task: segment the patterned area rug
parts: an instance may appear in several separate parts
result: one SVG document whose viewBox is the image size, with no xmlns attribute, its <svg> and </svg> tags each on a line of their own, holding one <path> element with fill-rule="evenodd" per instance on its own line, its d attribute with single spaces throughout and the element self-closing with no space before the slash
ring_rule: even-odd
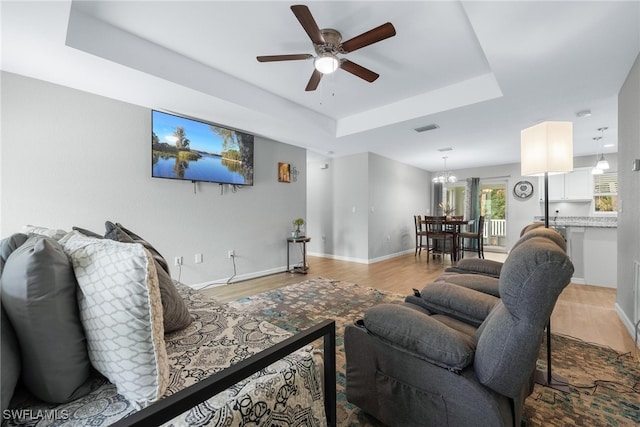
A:
<svg viewBox="0 0 640 427">
<path fill-rule="evenodd" d="M 570 393 L 567 394 L 537 385 L 532 395 L 526 399 L 523 426 L 640 426 L 640 367 L 630 354 L 620 354 L 610 349 L 586 343 L 566 337 L 552 335 L 554 374 L 566 377 L 570 384 Z M 345 400 L 345 360 L 343 337 L 345 325 L 361 318 L 365 310 L 377 304 L 402 301 L 405 296 L 388 293 L 346 282 L 317 278 L 229 303 L 235 309 L 254 313 L 258 317 L 293 332 L 306 328 L 324 319 L 331 318 L 336 319 L 338 426 L 382 426 L 376 421 Z M 538 368 L 546 369 L 545 345 L 542 345 Z"/>
</svg>

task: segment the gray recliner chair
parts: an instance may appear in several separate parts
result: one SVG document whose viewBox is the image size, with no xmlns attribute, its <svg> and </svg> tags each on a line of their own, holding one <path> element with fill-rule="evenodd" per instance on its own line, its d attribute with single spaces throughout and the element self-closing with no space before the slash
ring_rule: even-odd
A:
<svg viewBox="0 0 640 427">
<path fill-rule="evenodd" d="M 533 390 L 533 374 L 545 327 L 559 295 L 569 282 L 573 272 L 573 265 L 563 249 L 546 236 L 530 236 L 516 245 L 501 268 L 499 282 L 499 298 L 471 289 L 444 283 L 441 291 L 422 298 L 440 298 L 431 306 L 406 302 L 399 304 L 383 304 L 369 309 L 360 323 L 345 328 L 346 373 L 347 377 L 346 392 L 348 401 L 390 426 L 493 426 L 519 426 L 524 400 Z"/>
<path fill-rule="evenodd" d="M 480 291 L 494 296 L 499 298 L 498 281 L 503 263 L 491 260 L 475 258 L 467 258 L 459 261 L 456 265 L 446 268 L 444 272 L 435 279 L 435 282 L 442 282 L 453 283 L 462 286 Z M 516 243 L 513 248 L 530 238 L 535 237 L 545 237 L 556 243 L 562 250 L 566 252 L 566 242 L 563 236 L 554 229 L 548 229 L 543 227 L 544 223 L 533 223 L 523 228 L 520 235 L 520 239 Z"/>
</svg>

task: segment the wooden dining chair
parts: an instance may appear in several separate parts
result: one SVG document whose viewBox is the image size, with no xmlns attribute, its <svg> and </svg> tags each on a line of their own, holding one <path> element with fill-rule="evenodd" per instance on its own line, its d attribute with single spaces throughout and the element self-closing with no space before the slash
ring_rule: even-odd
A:
<svg viewBox="0 0 640 427">
<path fill-rule="evenodd" d="M 423 226 L 423 223 L 421 215 L 414 215 L 415 237 L 416 247 L 414 256 L 421 254 L 422 249 L 428 250 L 428 244 L 427 233 Z"/>
<path fill-rule="evenodd" d="M 464 257 L 464 252 L 467 250 L 472 250 L 477 252 L 479 258 L 484 259 L 483 244 L 483 240 L 484 216 L 480 216 L 474 225 L 476 226 L 475 231 L 468 231 L 460 232 L 459 235 L 461 245 L 461 249 L 462 257 Z M 466 245 L 466 241 L 469 241 L 469 246 Z"/>
<path fill-rule="evenodd" d="M 428 251 L 435 258 L 436 254 L 442 254 L 442 261 L 444 264 L 444 255 L 448 253 L 451 257 L 452 263 L 454 258 L 453 251 L 455 246 L 453 241 L 454 237 L 453 233 L 446 230 L 444 216 L 426 216 L 425 221 L 427 237 Z M 429 263 L 429 257 L 427 257 L 427 263 Z"/>
<path fill-rule="evenodd" d="M 457 224 L 458 225 L 453 225 L 447 224 L 447 231 L 454 233 L 455 244 L 455 248 L 456 252 L 454 255 L 455 260 L 461 259 L 463 256 L 463 239 L 461 239 L 460 234 L 461 225 Z M 461 215 L 454 215 L 450 218 L 455 221 L 463 221 L 465 216 Z"/>
</svg>

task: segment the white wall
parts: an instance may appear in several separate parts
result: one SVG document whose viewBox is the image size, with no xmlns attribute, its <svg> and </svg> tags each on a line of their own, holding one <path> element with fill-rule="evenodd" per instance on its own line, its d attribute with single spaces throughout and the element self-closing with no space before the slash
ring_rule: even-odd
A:
<svg viewBox="0 0 640 427">
<path fill-rule="evenodd" d="M 635 263 L 640 263 L 640 190 L 640 172 L 632 170 L 631 165 L 632 159 L 640 159 L 640 56 L 638 56 L 628 76 L 619 93 L 618 104 L 618 132 L 620 165 L 618 170 L 619 184 L 619 201 L 617 246 L 618 258 L 617 264 L 618 280 L 616 303 L 620 316 L 627 327 L 633 335 L 633 323 L 636 319 L 636 313 L 640 314 L 639 296 L 635 294 L 634 285 L 635 279 Z"/>
<path fill-rule="evenodd" d="M 331 159 L 315 155 L 310 157 L 308 163 L 308 235 L 313 236 L 309 248 L 311 254 L 363 263 L 368 263 L 391 257 L 413 249 L 415 244 L 413 222 L 413 215 L 426 213 L 430 196 L 430 173 L 426 171 L 394 161 L 372 153 L 363 153 Z"/>
<path fill-rule="evenodd" d="M 259 137 L 255 139 L 255 167 L 254 186 L 232 192 L 230 187 L 200 182 L 194 195 L 193 183 L 151 178 L 150 113 L 148 109 L 17 75 L 2 72 L 2 116 L 0 171 L 0 236 L 6 236 L 29 224 L 66 229 L 77 226 L 103 233 L 105 220 L 117 221 L 146 238 L 166 257 L 171 265 L 175 256 L 183 256 L 182 281 L 188 284 L 199 284 L 228 278 L 234 271 L 226 253 L 230 249 L 236 250 L 237 277 L 244 278 L 282 270 L 286 263 L 286 237 L 290 235 L 292 219 L 306 216 L 306 150 Z M 277 162 L 288 162 L 300 171 L 297 181 L 287 184 L 277 182 Z M 194 264 L 195 253 L 204 253 L 204 264 Z M 172 266 L 172 276 L 177 277 L 177 268 Z M 216 122 L 215 117 L 201 119 Z"/>
</svg>

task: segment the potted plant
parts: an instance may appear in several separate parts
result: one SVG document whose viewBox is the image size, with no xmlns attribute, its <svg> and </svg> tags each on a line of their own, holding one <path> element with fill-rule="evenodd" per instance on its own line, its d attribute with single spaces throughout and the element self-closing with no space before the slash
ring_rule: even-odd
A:
<svg viewBox="0 0 640 427">
<path fill-rule="evenodd" d="M 454 212 L 456 210 L 447 202 L 441 202 L 439 205 L 442 210 L 444 215 L 445 215 L 447 220 L 449 220 Z"/>
<path fill-rule="evenodd" d="M 303 218 L 297 218 L 292 221 L 292 222 L 295 228 L 293 232 L 293 237 L 297 238 L 301 236 L 301 232 L 300 228 L 304 225 L 305 222 Z"/>
</svg>

